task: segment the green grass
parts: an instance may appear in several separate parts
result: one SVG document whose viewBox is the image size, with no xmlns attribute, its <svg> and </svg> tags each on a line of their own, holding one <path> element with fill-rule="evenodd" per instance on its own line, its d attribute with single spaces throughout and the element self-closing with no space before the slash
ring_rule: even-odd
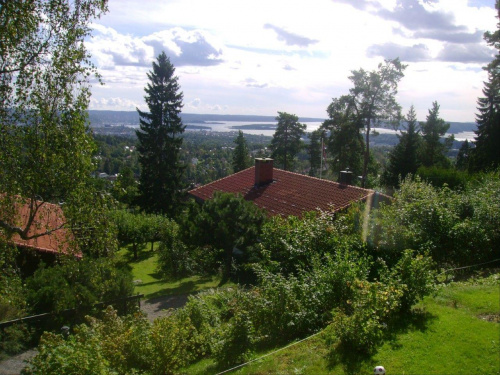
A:
<svg viewBox="0 0 500 375">
<path fill-rule="evenodd" d="M 383 341 L 375 354 L 368 358 L 359 358 L 351 364 L 344 363 L 330 364 L 327 359 L 328 349 L 320 335 L 274 354 L 230 373 L 231 374 L 372 374 L 375 365 L 384 365 L 388 374 L 500 374 L 500 323 L 493 321 L 499 317 L 500 307 L 499 275 L 479 282 L 454 283 L 439 289 L 436 296 L 428 297 L 416 307 L 411 317 L 393 329 L 392 333 Z M 204 360 L 186 369 L 187 374 L 216 374 L 212 360 Z M 268 353 L 264 352 L 256 354 L 254 359 Z"/>
<path fill-rule="evenodd" d="M 134 292 L 143 294 L 147 298 L 152 298 L 167 295 L 174 295 L 194 293 L 209 288 L 216 288 L 221 283 L 221 278 L 217 276 L 195 276 L 184 278 L 177 280 L 168 280 L 162 277 L 162 275 L 156 271 L 157 265 L 157 255 L 155 251 L 151 251 L 151 245 L 149 244 L 141 249 L 137 260 L 133 259 L 132 251 L 126 248 L 121 248 L 117 255 L 118 255 L 120 262 L 131 270 L 135 284 Z"/>
</svg>

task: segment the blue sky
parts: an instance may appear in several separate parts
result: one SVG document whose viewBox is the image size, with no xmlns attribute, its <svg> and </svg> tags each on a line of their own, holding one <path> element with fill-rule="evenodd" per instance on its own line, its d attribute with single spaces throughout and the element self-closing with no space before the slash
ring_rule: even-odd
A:
<svg viewBox="0 0 500 375">
<path fill-rule="evenodd" d="M 95 22 L 93 36 L 86 43 L 105 82 L 105 86 L 94 85 L 91 109 L 126 110 L 144 109 L 143 91 L 152 62 L 161 51 L 165 51 L 174 64 L 184 96 L 184 113 L 203 113 L 276 115 L 279 110 L 305 117 L 325 117 L 327 107 L 333 98 L 347 93 L 352 85 L 348 78 L 352 69 L 373 70 L 385 58 L 399 57 L 408 67 L 399 86 L 398 100 L 406 113 L 411 104 L 415 106 L 419 120 L 424 120 L 434 100 L 441 104 L 441 116 L 448 121 L 474 121 L 477 98 L 481 93 L 486 75 L 482 67 L 492 60 L 495 52 L 485 44 L 482 35 L 486 30 L 494 31 L 498 24 L 493 0 L 209 0 L 110 0 L 108 13 Z"/>
</svg>

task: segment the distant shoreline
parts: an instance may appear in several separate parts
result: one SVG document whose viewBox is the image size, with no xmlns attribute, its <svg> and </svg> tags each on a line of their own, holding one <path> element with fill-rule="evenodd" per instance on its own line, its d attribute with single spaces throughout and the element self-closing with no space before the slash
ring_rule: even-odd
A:
<svg viewBox="0 0 500 375">
<path fill-rule="evenodd" d="M 273 124 L 250 124 L 246 125 L 234 125 L 229 127 L 230 129 L 234 129 L 239 130 L 237 129 L 254 130 L 275 130 L 277 129 L 277 125 Z"/>
</svg>

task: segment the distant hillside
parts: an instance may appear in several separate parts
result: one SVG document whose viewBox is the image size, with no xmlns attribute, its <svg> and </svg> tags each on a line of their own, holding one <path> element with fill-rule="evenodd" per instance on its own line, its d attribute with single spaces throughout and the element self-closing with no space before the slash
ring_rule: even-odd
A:
<svg viewBox="0 0 500 375">
<path fill-rule="evenodd" d="M 139 117 L 137 111 L 118 111 L 96 110 L 88 110 L 91 126 L 98 127 L 106 125 L 132 124 L 139 125 Z M 275 122 L 275 116 L 238 115 L 199 114 L 182 113 L 181 116 L 183 123 L 188 124 L 192 124 L 219 121 L 230 121 L 253 122 Z M 325 119 L 317 118 L 311 118 L 305 117 L 298 120 L 302 122 L 321 122 Z"/>
</svg>

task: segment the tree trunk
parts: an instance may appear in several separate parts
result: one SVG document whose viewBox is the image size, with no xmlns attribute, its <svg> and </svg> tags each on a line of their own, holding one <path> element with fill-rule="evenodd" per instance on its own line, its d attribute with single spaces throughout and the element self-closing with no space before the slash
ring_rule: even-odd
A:
<svg viewBox="0 0 500 375">
<path fill-rule="evenodd" d="M 366 145 L 364 159 L 363 167 L 362 182 L 362 188 L 365 188 L 366 186 L 367 171 L 368 167 L 370 153 L 369 142 L 370 136 L 369 138 L 371 128 L 370 119 L 368 119 L 368 121 L 366 131 L 366 136 L 365 141 Z"/>
</svg>

